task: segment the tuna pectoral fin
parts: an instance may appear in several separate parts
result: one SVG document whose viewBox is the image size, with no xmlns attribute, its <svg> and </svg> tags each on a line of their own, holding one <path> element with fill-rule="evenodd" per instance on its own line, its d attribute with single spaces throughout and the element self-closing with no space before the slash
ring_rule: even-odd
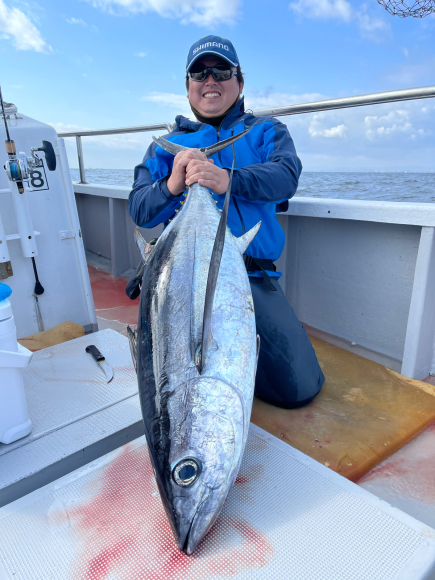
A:
<svg viewBox="0 0 435 580">
<path fill-rule="evenodd" d="M 203 326 L 200 355 L 197 366 L 199 372 L 202 373 L 206 361 L 207 353 L 211 343 L 211 327 L 213 304 L 220 264 L 224 248 L 228 211 L 231 191 L 234 162 L 230 174 L 229 183 L 218 227 L 211 256 L 206 288 L 203 321 Z"/>
<path fill-rule="evenodd" d="M 127 331 L 130 348 L 133 363 L 136 373 L 137 371 L 137 330 L 133 331 L 130 326 L 127 326 Z"/>
<path fill-rule="evenodd" d="M 238 238 L 233 237 L 233 241 L 240 253 L 243 254 L 253 240 L 257 233 L 261 225 L 261 220 L 252 228 L 247 232 Z"/>
<path fill-rule="evenodd" d="M 223 141 L 217 143 L 208 147 L 199 149 L 202 152 L 208 157 L 210 157 L 221 150 L 234 143 L 241 138 L 247 134 L 251 129 L 251 127 L 241 133 L 233 136 Z M 185 151 L 192 149 L 169 141 L 161 137 L 153 137 L 153 141 L 158 145 L 171 154 L 176 155 L 178 152 Z"/>
<path fill-rule="evenodd" d="M 135 240 L 143 261 L 146 265 L 149 260 L 155 247 L 148 244 L 142 236 L 137 227 L 134 234 Z"/>
</svg>

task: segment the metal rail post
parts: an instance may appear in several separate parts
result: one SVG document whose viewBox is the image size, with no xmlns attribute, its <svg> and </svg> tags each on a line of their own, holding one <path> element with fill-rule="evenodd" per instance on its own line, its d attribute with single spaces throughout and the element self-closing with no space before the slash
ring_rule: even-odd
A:
<svg viewBox="0 0 435 580">
<path fill-rule="evenodd" d="M 80 180 L 79 183 L 84 184 L 86 184 L 85 168 L 84 167 L 83 152 L 81 138 L 81 136 L 77 135 L 76 136 L 76 140 L 78 159 L 80 176 Z"/>
</svg>

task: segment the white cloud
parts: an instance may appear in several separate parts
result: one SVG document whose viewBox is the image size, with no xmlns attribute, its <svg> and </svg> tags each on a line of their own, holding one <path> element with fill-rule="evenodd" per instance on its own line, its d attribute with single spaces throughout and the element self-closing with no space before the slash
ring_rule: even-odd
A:
<svg viewBox="0 0 435 580">
<path fill-rule="evenodd" d="M 88 27 L 88 23 L 82 19 L 78 18 L 71 17 L 66 19 L 67 22 L 73 25 L 79 25 L 83 27 Z M 94 25 L 89 25 L 90 29 L 95 32 L 99 32 L 99 29 Z"/>
<path fill-rule="evenodd" d="M 388 137 L 396 133 L 406 133 L 414 138 L 418 135 L 422 136 L 426 132 L 422 129 L 414 128 L 410 121 L 410 116 L 408 111 L 404 110 L 397 110 L 391 111 L 386 115 L 380 116 L 366 116 L 364 120 L 366 128 L 366 135 L 369 140 L 373 140 L 377 138 Z"/>
<path fill-rule="evenodd" d="M 132 14 L 154 12 L 165 18 L 171 18 L 180 20 L 184 24 L 192 23 L 204 27 L 212 27 L 216 24 L 221 22 L 230 23 L 237 18 L 242 0 L 86 0 L 96 7 L 114 14 Z"/>
<path fill-rule="evenodd" d="M 356 170 L 360 169 L 401 170 L 416 167 L 420 169 L 433 168 L 433 137 L 435 133 L 435 104 L 431 98 L 427 100 L 385 104 L 279 117 L 279 120 L 287 125 L 297 150 L 306 170 Z M 247 106 L 255 110 L 308 102 L 325 100 L 339 95 L 305 94 L 291 94 L 279 93 L 270 89 L 262 93 L 258 91 L 246 96 Z"/>
<path fill-rule="evenodd" d="M 340 138 L 344 137 L 347 131 L 347 127 L 345 124 L 341 124 L 334 127 L 328 128 L 322 128 L 319 118 L 319 115 L 314 115 L 310 123 L 308 130 L 311 137 Z"/>
<path fill-rule="evenodd" d="M 352 14 L 352 7 L 347 0 L 299 0 L 290 4 L 290 8 L 303 16 L 310 18 L 314 18 L 327 19 L 334 18 L 348 22 L 351 20 Z"/>
<path fill-rule="evenodd" d="M 185 116 L 193 115 L 190 108 L 189 102 L 185 95 L 181 95 L 169 93 L 153 92 L 148 95 L 141 97 L 140 101 L 147 101 L 152 102 L 163 107 L 169 108 L 174 110 L 175 114 L 181 114 Z"/>
<path fill-rule="evenodd" d="M 384 40 L 386 36 L 390 36 L 390 25 L 385 21 L 379 18 L 370 15 L 366 4 L 362 4 L 358 11 L 346 0 L 298 0 L 289 4 L 289 8 L 298 14 L 307 18 L 318 19 L 333 19 L 349 23 L 356 22 L 362 37 L 377 42 Z"/>
<path fill-rule="evenodd" d="M 82 20 L 84 19 L 79 19 L 72 17 L 66 19 L 68 23 L 76 25 L 80 25 L 86 27 L 87 25 L 86 21 Z"/>
<path fill-rule="evenodd" d="M 0 34 L 2 38 L 11 39 L 12 37 L 14 46 L 19 50 L 31 50 L 48 54 L 52 52 L 52 48 L 45 42 L 37 28 L 25 14 L 17 8 L 8 8 L 5 4 L 3 0 L 0 0 Z"/>
<path fill-rule="evenodd" d="M 142 51 L 134 53 L 134 56 L 140 57 L 142 58 L 147 56 L 147 53 Z"/>
<path fill-rule="evenodd" d="M 362 38 L 367 38 L 376 42 L 380 42 L 390 35 L 390 25 L 382 19 L 370 16 L 367 11 L 367 7 L 364 3 L 359 11 L 354 14 L 358 24 Z"/>
</svg>

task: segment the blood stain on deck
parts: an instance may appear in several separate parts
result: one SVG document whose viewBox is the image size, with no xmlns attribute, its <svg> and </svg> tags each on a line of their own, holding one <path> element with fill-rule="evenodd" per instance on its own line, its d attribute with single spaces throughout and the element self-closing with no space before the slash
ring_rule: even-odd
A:
<svg viewBox="0 0 435 580">
<path fill-rule="evenodd" d="M 131 451 L 127 447 L 100 473 L 99 478 L 91 481 L 87 489 L 89 500 L 56 513 L 57 523 L 68 522 L 81 547 L 71 569 L 71 577 L 75 579 L 92 580 L 106 580 L 113 577 L 126 580 L 140 578 L 159 580 L 184 580 L 188 577 L 203 580 L 218 574 L 222 577 L 231 577 L 245 570 L 262 568 L 270 562 L 274 555 L 274 549 L 267 536 L 239 516 L 221 515 L 214 526 L 191 557 L 178 550 L 158 493 L 152 468 L 147 451 L 141 448 Z"/>
<path fill-rule="evenodd" d="M 358 484 L 372 483 L 376 485 L 382 485 L 384 481 L 397 494 L 412 498 L 431 505 L 435 504 L 435 468 L 434 459 L 435 439 L 435 423 L 432 423 L 416 440 L 412 441 L 396 453 L 393 458 L 388 459 L 359 480 Z"/>
</svg>

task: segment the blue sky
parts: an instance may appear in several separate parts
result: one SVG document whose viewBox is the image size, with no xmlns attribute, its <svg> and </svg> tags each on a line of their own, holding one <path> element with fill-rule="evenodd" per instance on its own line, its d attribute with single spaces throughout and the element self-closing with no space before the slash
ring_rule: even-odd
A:
<svg viewBox="0 0 435 580">
<path fill-rule="evenodd" d="M 66 2 L 51 0 L 0 0 L 0 78 L 5 100 L 14 102 L 22 113 L 51 124 L 59 131 L 80 128 L 94 129 L 173 121 L 176 114 L 190 115 L 184 85 L 185 60 L 189 46 L 204 35 L 215 33 L 231 39 L 236 47 L 246 78 L 245 91 L 246 105 L 253 109 L 373 92 L 435 84 L 435 15 L 422 19 L 402 19 L 390 15 L 374 0 L 244 0 L 70 0 Z M 281 118 L 288 126 L 306 171 L 324 170 L 435 171 L 435 98 L 416 101 Z M 85 166 L 96 168 L 132 168 L 140 161 L 151 138 L 150 134 L 84 138 Z M 66 139 L 71 167 L 77 167 L 73 139 Z"/>
</svg>

